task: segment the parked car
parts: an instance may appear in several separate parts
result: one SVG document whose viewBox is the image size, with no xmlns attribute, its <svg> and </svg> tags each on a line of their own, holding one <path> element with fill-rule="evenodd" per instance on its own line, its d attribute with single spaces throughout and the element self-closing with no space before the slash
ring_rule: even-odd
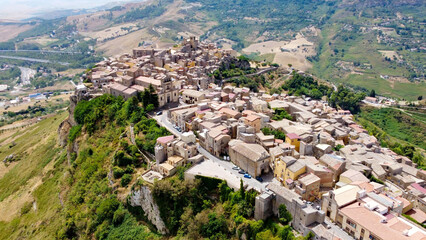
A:
<svg viewBox="0 0 426 240">
<path fill-rule="evenodd" d="M 155 114 L 157 115 L 162 115 L 162 111 L 160 111 Z"/>
<path fill-rule="evenodd" d="M 260 181 L 258 182 L 263 182 L 263 178 L 259 176 L 255 178 L 257 179 L 256 180 Z"/>
<path fill-rule="evenodd" d="M 244 173 L 244 177 L 250 179 L 251 179 L 251 175 L 246 173 L 245 175 Z"/>
<path fill-rule="evenodd" d="M 239 170 L 241 169 L 237 166 L 232 167 L 233 170 Z"/>
<path fill-rule="evenodd" d="M 239 172 L 237 173 L 242 174 L 246 174 L 244 170 L 239 170 Z"/>
</svg>

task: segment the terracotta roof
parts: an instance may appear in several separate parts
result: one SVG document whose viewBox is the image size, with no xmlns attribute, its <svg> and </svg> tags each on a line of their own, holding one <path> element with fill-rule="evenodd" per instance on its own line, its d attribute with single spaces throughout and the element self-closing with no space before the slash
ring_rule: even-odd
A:
<svg viewBox="0 0 426 240">
<path fill-rule="evenodd" d="M 161 80 L 153 79 L 155 78 L 150 78 L 142 76 L 140 76 L 135 79 L 138 81 L 140 81 L 146 83 L 147 85 L 151 84 L 155 86 L 161 86 Z"/>
<path fill-rule="evenodd" d="M 259 119 L 261 118 L 257 115 L 248 115 L 250 116 L 246 117 L 246 120 L 252 122 L 258 119 Z"/>
<path fill-rule="evenodd" d="M 355 182 L 369 182 L 369 179 L 366 177 L 360 172 L 350 169 L 344 172 L 340 175 L 340 178 L 345 177 L 349 179 L 350 181 Z"/>
<path fill-rule="evenodd" d="M 223 107 L 223 109 L 222 107 L 219 111 L 220 113 L 224 113 L 228 115 L 230 115 L 234 117 L 238 115 L 240 113 L 238 112 L 228 108 Z"/>
<path fill-rule="evenodd" d="M 426 194 L 426 189 L 422 187 L 417 183 L 413 183 L 412 185 L 411 183 L 411 186 L 424 194 Z"/>
<path fill-rule="evenodd" d="M 143 86 L 137 85 L 133 85 L 130 87 L 140 92 L 143 92 L 145 89 Z"/>
<path fill-rule="evenodd" d="M 357 202 L 352 204 L 341 209 L 340 212 L 345 215 L 350 219 L 378 237 L 382 239 L 390 239 L 401 240 L 412 239 L 417 240 L 424 239 L 426 236 L 419 228 L 417 231 L 397 217 L 392 217 L 388 218 L 387 222 L 381 222 L 385 217 L 376 212 L 368 210 L 367 208 Z M 406 231 L 412 229 L 413 233 L 408 237 L 403 234 Z"/>
<path fill-rule="evenodd" d="M 300 182 L 304 185 L 306 186 L 314 183 L 317 182 L 319 183 L 320 182 L 320 178 L 317 176 L 311 173 L 301 178 L 299 178 L 299 182 Z"/>
<path fill-rule="evenodd" d="M 300 139 L 300 136 L 294 133 L 290 133 L 286 134 L 286 138 L 287 137 L 290 139 Z"/>
<path fill-rule="evenodd" d="M 173 140 L 174 139 L 174 135 L 169 135 L 171 136 L 166 136 L 157 138 L 157 143 L 160 143 L 165 144 Z"/>
</svg>

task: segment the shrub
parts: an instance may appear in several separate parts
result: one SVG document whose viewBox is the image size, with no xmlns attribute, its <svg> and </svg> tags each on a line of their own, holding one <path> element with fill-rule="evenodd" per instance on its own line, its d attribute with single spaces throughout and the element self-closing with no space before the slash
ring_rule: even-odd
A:
<svg viewBox="0 0 426 240">
<path fill-rule="evenodd" d="M 113 217 L 113 221 L 112 221 L 115 226 L 116 224 L 116 226 L 122 223 L 125 217 L 126 213 L 126 211 L 121 207 L 117 209 L 114 213 Z"/>
<path fill-rule="evenodd" d="M 287 210 L 285 204 L 281 204 L 279 207 L 279 220 L 281 223 L 286 225 L 287 224 L 292 221 L 292 217 L 291 213 Z"/>
<path fill-rule="evenodd" d="M 121 181 L 121 185 L 122 187 L 126 187 L 131 181 L 132 180 L 132 176 L 129 174 L 124 174 L 122 177 Z"/>
<path fill-rule="evenodd" d="M 113 168 L 113 176 L 115 179 L 119 179 L 120 178 L 124 175 L 125 171 L 122 168 L 115 166 Z"/>
<path fill-rule="evenodd" d="M 23 215 L 29 212 L 31 209 L 33 205 L 33 204 L 32 202 L 28 202 L 26 203 L 25 203 L 23 207 L 21 209 L 21 215 Z"/>
<path fill-rule="evenodd" d="M 112 219 L 113 216 L 115 211 L 116 211 L 120 204 L 119 203 L 115 196 L 111 196 L 110 198 L 103 200 L 99 206 L 96 210 L 97 217 L 98 223 L 100 223 L 106 220 Z"/>
</svg>

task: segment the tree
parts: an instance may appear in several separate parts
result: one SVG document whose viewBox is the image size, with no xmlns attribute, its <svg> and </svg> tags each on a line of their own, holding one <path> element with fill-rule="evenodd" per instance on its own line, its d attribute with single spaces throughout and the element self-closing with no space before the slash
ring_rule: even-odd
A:
<svg viewBox="0 0 426 240">
<path fill-rule="evenodd" d="M 111 196 L 111 198 L 106 199 L 102 201 L 98 208 L 96 209 L 96 213 L 98 220 L 99 223 L 101 223 L 105 220 L 110 219 L 112 219 L 113 216 L 115 211 L 117 210 L 120 204 L 115 196 Z"/>
<path fill-rule="evenodd" d="M 420 102 L 423 98 L 422 94 L 420 97 L 419 95 L 417 99 L 418 99 Z"/>
<path fill-rule="evenodd" d="M 245 191 L 243 183 L 243 181 L 244 180 L 240 179 L 240 195 L 243 200 L 245 197 Z"/>
<path fill-rule="evenodd" d="M 315 234 L 310 231 L 304 238 L 306 240 L 310 240 L 314 239 L 315 235 Z"/>
<path fill-rule="evenodd" d="M 127 174 L 127 173 L 123 175 L 121 181 L 121 186 L 124 187 L 125 187 L 130 183 L 132 179 L 132 175 L 131 174 Z"/>
<path fill-rule="evenodd" d="M 215 213 L 211 213 L 207 216 L 209 220 L 208 223 L 203 225 L 201 229 L 201 233 L 204 237 L 208 237 L 209 238 L 215 236 L 226 234 L 227 234 L 227 225 L 226 220 L 223 215 L 217 216 L 217 214 Z"/>
<path fill-rule="evenodd" d="M 284 203 L 279 206 L 279 221 L 283 224 L 287 224 L 292 221 L 292 216 L 290 212 L 287 209 Z"/>
<path fill-rule="evenodd" d="M 372 89 L 369 94 L 370 97 L 375 97 L 376 95 L 376 93 L 374 89 Z"/>
<path fill-rule="evenodd" d="M 353 113 L 358 113 L 360 110 L 360 101 L 364 99 L 365 97 L 365 93 L 355 93 L 342 85 L 339 85 L 338 90 L 338 91 L 332 93 L 330 97 L 329 96 L 329 101 L 332 107 L 336 108 L 339 107 L 346 110 L 350 110 L 352 114 Z"/>
</svg>

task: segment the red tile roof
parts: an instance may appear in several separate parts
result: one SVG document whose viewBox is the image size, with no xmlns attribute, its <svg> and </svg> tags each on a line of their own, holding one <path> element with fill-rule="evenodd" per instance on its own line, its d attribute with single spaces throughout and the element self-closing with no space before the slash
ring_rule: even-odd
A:
<svg viewBox="0 0 426 240">
<path fill-rule="evenodd" d="M 424 194 L 426 194 L 426 189 L 422 187 L 417 183 L 414 183 L 410 185 L 413 187 Z"/>
<path fill-rule="evenodd" d="M 174 135 L 169 135 L 171 136 L 166 136 L 157 138 L 157 143 L 159 143 L 166 144 L 174 139 Z"/>
<path fill-rule="evenodd" d="M 300 139 L 300 136 L 294 133 L 288 133 L 286 136 L 290 139 Z"/>
</svg>

